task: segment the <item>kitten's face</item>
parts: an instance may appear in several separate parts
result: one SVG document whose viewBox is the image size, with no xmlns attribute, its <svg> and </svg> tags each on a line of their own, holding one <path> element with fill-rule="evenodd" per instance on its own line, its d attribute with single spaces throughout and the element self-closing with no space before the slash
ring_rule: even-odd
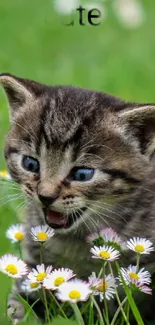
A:
<svg viewBox="0 0 155 325">
<path fill-rule="evenodd" d="M 11 176 L 17 182 L 21 184 L 22 189 L 28 198 L 42 209 L 46 222 L 54 229 L 70 231 L 80 223 L 91 224 L 95 227 L 100 220 L 105 220 L 105 224 L 110 225 L 105 212 L 112 209 L 116 203 L 127 197 L 137 186 L 148 170 L 149 160 L 140 150 L 138 140 L 134 138 L 133 132 L 126 131 L 120 112 L 130 111 L 134 109 L 132 105 L 128 105 L 110 96 L 103 94 L 70 87 L 47 87 L 19 79 L 9 77 L 13 82 L 13 92 L 5 86 L 12 109 L 11 126 L 6 142 L 5 154 Z M 22 89 L 18 86 L 22 83 Z M 113 223 L 117 222 L 117 216 Z M 24 93 L 23 86 L 27 94 Z"/>
</svg>

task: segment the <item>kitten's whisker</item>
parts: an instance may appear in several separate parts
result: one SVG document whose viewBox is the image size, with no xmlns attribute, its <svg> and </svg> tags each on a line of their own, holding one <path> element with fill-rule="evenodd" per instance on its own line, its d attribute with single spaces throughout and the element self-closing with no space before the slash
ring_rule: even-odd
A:
<svg viewBox="0 0 155 325">
<path fill-rule="evenodd" d="M 5 185 L 18 187 L 21 185 L 19 185 L 15 182 L 9 180 L 9 181 L 6 179 L 7 180 L 3 179 L 0 178 L 0 183 L 1 183 Z"/>
<path fill-rule="evenodd" d="M 95 214 L 99 216 L 99 218 L 100 218 L 106 223 L 109 228 L 110 226 L 107 220 L 106 221 L 103 217 L 104 215 L 107 219 L 108 217 L 108 216 L 104 214 L 102 215 L 97 212 L 89 207 L 87 208 L 89 209 L 95 213 Z M 112 219 L 113 219 L 113 218 L 112 217 Z"/>
<path fill-rule="evenodd" d="M 7 204 L 10 204 L 10 202 L 15 201 L 16 201 L 23 196 L 20 197 L 20 196 L 17 197 L 15 197 L 11 199 L 7 200 L 2 204 L 0 204 L 0 208 Z"/>
<path fill-rule="evenodd" d="M 18 212 L 20 209 L 24 209 L 26 206 L 26 204 L 24 200 L 23 202 L 22 202 L 17 206 L 15 210 Z"/>
<path fill-rule="evenodd" d="M 102 144 L 98 144 L 94 143 L 94 139 L 97 139 L 95 138 L 99 135 L 97 133 L 96 137 L 93 137 L 93 139 L 92 139 L 85 144 L 80 148 L 83 150 L 87 150 L 85 149 L 93 146 L 94 147 L 102 147 L 112 151 L 113 151 L 115 150 L 110 147 Z M 93 142 L 93 144 L 87 145 L 92 142 Z"/>
<path fill-rule="evenodd" d="M 81 212 L 82 212 L 81 214 L 78 212 L 79 217 L 81 217 L 82 221 L 85 225 L 86 227 L 89 231 L 90 233 L 91 231 L 90 227 L 89 227 L 84 219 L 83 214 L 83 213 L 81 209 L 78 210 Z"/>
<path fill-rule="evenodd" d="M 22 192 L 21 189 L 19 189 L 12 187 L 8 188 L 8 187 L 3 188 L 5 187 L 1 187 L 0 193 L 7 193 L 5 192 L 10 193 L 10 192 L 17 193 L 21 193 Z"/>
<path fill-rule="evenodd" d="M 4 199 L 14 198 L 12 197 L 17 197 L 18 199 L 19 195 L 20 194 L 8 194 L 0 198 L 0 202 L 6 200 Z"/>
<path fill-rule="evenodd" d="M 88 219 L 92 224 L 95 229 L 96 230 L 97 230 L 99 226 L 97 222 L 87 213 L 85 212 L 88 217 Z"/>
<path fill-rule="evenodd" d="M 37 140 L 35 139 L 35 135 L 30 133 L 29 131 L 20 124 L 13 120 L 11 120 L 11 125 L 13 123 L 20 127 L 22 129 L 28 134 L 30 135 L 31 138 L 32 136 L 33 141 Z"/>
<path fill-rule="evenodd" d="M 10 141 L 16 141 L 17 143 L 20 142 L 21 144 L 21 142 L 27 145 L 29 145 L 29 143 L 28 142 L 21 139 L 10 138 L 12 139 L 9 138 Z"/>
<path fill-rule="evenodd" d="M 97 212 L 91 208 L 89 207 L 87 208 L 94 212 L 98 217 L 99 215 L 99 219 L 100 218 L 106 223 L 109 228 L 110 226 L 107 220 L 102 217 L 104 216 L 108 219 L 116 220 L 110 216 L 106 216 L 108 215 L 102 213 L 102 214 L 98 212 Z"/>
<path fill-rule="evenodd" d="M 106 211 L 107 211 L 117 216 L 123 220 L 124 222 L 128 222 L 127 221 L 121 214 L 117 213 L 114 211 L 104 207 L 105 206 L 103 206 L 96 204 L 92 204 L 91 202 L 91 206 L 98 207 L 103 210 Z M 90 201 L 85 200 L 86 202 L 90 204 Z M 112 216 L 107 216 L 110 218 L 112 218 Z M 115 220 L 114 217 L 113 220 Z M 105 205 L 106 207 L 106 204 Z"/>
<path fill-rule="evenodd" d="M 103 158 L 96 154 L 92 153 L 86 153 L 83 155 L 87 160 L 87 157 L 93 156 L 94 157 L 95 156 L 96 157 L 104 163 L 105 163 L 105 160 Z M 80 158 L 81 160 L 81 155 Z"/>
</svg>

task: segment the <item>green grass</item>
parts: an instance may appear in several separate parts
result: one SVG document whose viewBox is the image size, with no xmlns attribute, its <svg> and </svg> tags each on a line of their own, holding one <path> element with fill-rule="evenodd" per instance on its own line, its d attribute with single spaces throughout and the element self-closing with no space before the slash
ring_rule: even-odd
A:
<svg viewBox="0 0 155 325">
<path fill-rule="evenodd" d="M 128 30 L 123 28 L 116 19 L 111 9 L 109 0 L 109 6 L 107 3 L 108 16 L 106 20 L 100 27 L 78 26 L 77 21 L 75 27 L 66 27 L 62 22 L 60 17 L 53 12 L 52 5 L 52 0 L 40 1 L 42 0 L 0 0 L 0 72 L 9 72 L 18 76 L 30 78 L 48 84 L 71 84 L 103 91 L 111 93 L 121 97 L 127 100 L 132 100 L 144 102 L 151 102 L 155 101 L 154 97 L 155 79 L 155 38 L 154 34 L 155 24 L 154 16 L 155 6 L 155 2 L 146 0 L 143 2 L 146 12 L 146 21 L 141 27 L 135 30 Z M 5 237 L 5 231 L 9 225 L 14 222 L 16 213 L 12 206 L 8 204 L 5 206 L 0 206 L 0 255 L 10 251 L 11 247 L 9 242 Z M 0 169 L 6 168 L 3 156 L 4 137 L 9 127 L 7 105 L 6 99 L 3 92 L 0 90 Z M 0 318 L 4 315 L 6 300 L 6 295 L 10 286 L 10 282 L 4 275 L 0 275 Z M 3 196 L 1 188 L 0 195 Z"/>
</svg>

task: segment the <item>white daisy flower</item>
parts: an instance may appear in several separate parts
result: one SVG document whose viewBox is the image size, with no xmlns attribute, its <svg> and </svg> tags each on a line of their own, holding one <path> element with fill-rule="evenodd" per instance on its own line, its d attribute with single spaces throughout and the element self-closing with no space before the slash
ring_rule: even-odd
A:
<svg viewBox="0 0 155 325">
<path fill-rule="evenodd" d="M 132 283 L 139 286 L 139 285 L 150 284 L 151 282 L 151 274 L 143 268 L 141 269 L 137 272 L 136 270 L 136 266 L 131 265 L 127 268 L 120 267 L 122 268 L 120 270 L 124 280 L 128 286 L 129 285 Z M 121 282 L 122 282 L 120 278 L 119 278 Z"/>
<path fill-rule="evenodd" d="M 30 280 L 31 279 L 27 279 L 24 281 L 23 282 L 21 286 L 22 291 L 25 292 L 31 292 L 39 290 L 41 288 L 41 284 L 39 282 Z"/>
<path fill-rule="evenodd" d="M 71 279 L 71 278 L 75 276 L 75 275 L 72 270 L 63 268 L 56 270 L 55 270 L 50 273 L 44 280 L 43 285 L 46 289 L 54 290 L 58 288 L 62 283 L 66 282 Z"/>
<path fill-rule="evenodd" d="M 28 275 L 28 279 L 34 282 L 37 282 L 42 283 L 47 276 L 49 276 L 52 270 L 52 266 L 48 266 L 46 269 L 44 264 L 40 264 L 42 265 L 37 265 L 35 270 L 34 267 L 31 272 Z"/>
<path fill-rule="evenodd" d="M 120 255 L 119 251 L 113 248 L 114 247 L 109 247 L 104 245 L 99 247 L 95 246 L 93 248 L 92 247 L 90 251 L 93 255 L 92 254 L 92 258 L 97 258 L 107 261 L 113 261 L 118 259 Z"/>
<path fill-rule="evenodd" d="M 91 244 L 92 243 L 93 243 L 97 240 L 99 240 L 100 236 L 100 234 L 96 232 L 92 233 L 87 236 L 87 242 Z"/>
<path fill-rule="evenodd" d="M 7 238 L 9 238 L 12 242 L 13 243 L 19 242 L 23 241 L 24 237 L 24 228 L 22 224 L 15 224 L 17 225 L 13 225 L 10 227 L 9 228 L 6 233 Z"/>
<path fill-rule="evenodd" d="M 0 178 L 7 180 L 11 180 L 11 176 L 9 174 L 5 169 L 4 171 L 0 171 Z"/>
<path fill-rule="evenodd" d="M 89 297 L 92 291 L 90 290 L 89 285 L 89 284 L 83 281 L 78 279 L 75 279 L 64 283 L 59 286 L 56 295 L 58 299 L 65 302 L 65 301 L 69 301 L 73 303 L 75 303 L 79 301 L 86 301 Z"/>
<path fill-rule="evenodd" d="M 41 226 L 32 227 L 31 230 L 31 234 L 33 238 L 34 241 L 44 242 L 46 241 L 54 235 L 54 230 L 49 227 L 46 225 L 39 225 Z"/>
<path fill-rule="evenodd" d="M 0 271 L 6 274 L 11 277 L 16 278 L 21 278 L 22 276 L 27 274 L 28 270 L 26 263 L 17 257 L 13 255 L 9 254 L 6 254 L 0 258 Z"/>
<path fill-rule="evenodd" d="M 134 237 L 130 239 L 129 239 L 126 244 L 129 249 L 139 254 L 150 254 L 151 251 L 154 251 L 154 249 L 153 245 L 151 241 L 145 238 Z"/>
<path fill-rule="evenodd" d="M 109 275 L 105 277 L 105 280 L 97 278 L 95 273 L 93 272 L 91 276 L 88 278 L 90 287 L 93 291 L 94 296 L 95 295 L 99 295 L 100 296 L 100 300 L 101 302 L 104 298 L 104 297 L 108 300 L 110 300 L 112 298 L 114 298 L 115 290 L 116 286 L 115 282 L 115 278 L 113 277 L 109 274 Z"/>
<path fill-rule="evenodd" d="M 119 247 L 121 247 L 122 243 L 123 244 L 122 240 L 115 231 L 111 228 L 105 228 L 100 231 L 100 235 L 103 239 L 105 242 L 106 243 L 111 245 L 115 245 Z"/>
</svg>

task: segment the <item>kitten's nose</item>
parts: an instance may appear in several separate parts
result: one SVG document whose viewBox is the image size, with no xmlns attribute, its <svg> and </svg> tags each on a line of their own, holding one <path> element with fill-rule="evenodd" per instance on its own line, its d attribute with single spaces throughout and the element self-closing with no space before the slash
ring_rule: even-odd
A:
<svg viewBox="0 0 155 325">
<path fill-rule="evenodd" d="M 39 198 L 42 203 L 46 206 L 48 206 L 52 204 L 58 197 L 59 196 L 54 195 L 56 196 L 52 195 L 54 196 L 46 196 L 38 195 Z"/>
</svg>

